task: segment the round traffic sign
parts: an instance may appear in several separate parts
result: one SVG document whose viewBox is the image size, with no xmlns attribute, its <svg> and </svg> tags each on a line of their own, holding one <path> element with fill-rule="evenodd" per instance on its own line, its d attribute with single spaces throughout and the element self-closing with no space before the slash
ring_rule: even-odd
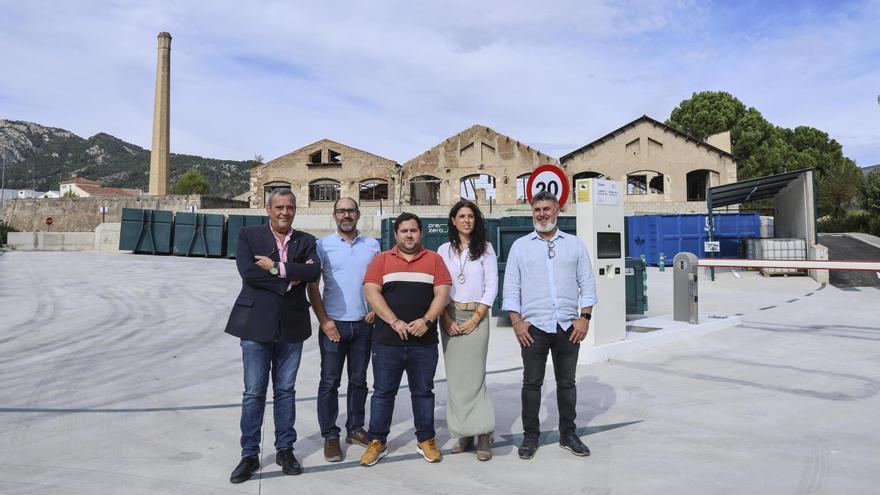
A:
<svg viewBox="0 0 880 495">
<path fill-rule="evenodd" d="M 529 177 L 526 186 L 527 201 L 531 202 L 533 196 L 539 192 L 543 191 L 547 191 L 556 196 L 559 202 L 560 206 L 564 206 L 568 198 L 570 186 L 563 170 L 557 166 L 552 164 L 544 164 L 536 168 Z"/>
</svg>

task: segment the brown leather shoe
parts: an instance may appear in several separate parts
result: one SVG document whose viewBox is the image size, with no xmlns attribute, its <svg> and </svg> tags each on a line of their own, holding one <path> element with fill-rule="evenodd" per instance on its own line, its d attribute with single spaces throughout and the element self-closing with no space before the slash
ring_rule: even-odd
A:
<svg viewBox="0 0 880 495">
<path fill-rule="evenodd" d="M 473 449 L 474 441 L 473 437 L 465 437 L 456 440 L 451 449 L 451 454 L 457 454 L 462 453 Z"/>
<path fill-rule="evenodd" d="M 492 438 L 492 432 L 487 434 L 481 434 L 477 436 L 476 457 L 481 461 L 487 461 L 491 459 L 493 455 L 491 450 Z"/>
<path fill-rule="evenodd" d="M 352 444 L 356 444 L 367 448 L 370 443 L 367 432 L 362 429 L 359 429 L 355 431 L 350 433 L 346 438 L 346 443 L 350 445 Z"/>
<path fill-rule="evenodd" d="M 324 456 L 326 461 L 331 462 L 338 462 L 342 461 L 344 457 L 340 446 L 340 442 L 338 438 L 327 438 L 324 442 Z"/>
</svg>

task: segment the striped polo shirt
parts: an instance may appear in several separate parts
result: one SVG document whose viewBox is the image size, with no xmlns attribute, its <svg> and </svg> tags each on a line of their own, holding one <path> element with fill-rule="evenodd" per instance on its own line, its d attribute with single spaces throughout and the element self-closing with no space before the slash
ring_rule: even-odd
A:
<svg viewBox="0 0 880 495">
<path fill-rule="evenodd" d="M 423 248 L 409 261 L 402 257 L 396 246 L 375 256 L 366 271 L 364 282 L 374 283 L 381 286 L 384 299 L 397 318 L 405 322 L 409 322 L 423 317 L 429 309 L 434 296 L 434 286 L 451 285 L 451 278 L 443 260 L 437 253 Z M 409 336 L 405 342 L 389 325 L 378 317 L 372 335 L 373 341 L 381 344 L 402 346 L 409 345 L 420 345 L 425 346 L 438 344 L 437 323 L 429 324 L 427 333 L 420 337 Z"/>
</svg>

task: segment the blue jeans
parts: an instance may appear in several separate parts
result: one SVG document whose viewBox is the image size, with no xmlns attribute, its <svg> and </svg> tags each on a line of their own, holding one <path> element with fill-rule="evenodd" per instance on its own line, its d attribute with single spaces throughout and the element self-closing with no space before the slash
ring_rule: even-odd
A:
<svg viewBox="0 0 880 495">
<path fill-rule="evenodd" d="M 434 422 L 434 403 L 433 382 L 438 360 L 438 349 L 436 345 L 428 346 L 407 345 L 403 346 L 393 346 L 373 342 L 372 361 L 374 379 L 369 432 L 369 440 L 377 439 L 385 443 L 390 430 L 395 400 L 403 374 L 406 371 L 410 391 L 416 437 L 421 442 L 435 437 Z"/>
<path fill-rule="evenodd" d="M 261 429 L 266 401 L 266 394 L 271 370 L 273 386 L 275 437 L 275 450 L 292 449 L 297 437 L 294 426 L 295 418 L 295 382 L 301 358 L 303 343 L 289 343 L 285 341 L 270 343 L 262 343 L 250 340 L 241 340 L 242 355 L 244 374 L 244 389 L 240 424 L 242 456 L 256 456 L 260 451 Z"/>
<path fill-rule="evenodd" d="M 372 324 L 361 321 L 334 321 L 341 337 L 339 342 L 333 342 L 323 332 L 319 332 L 319 345 L 321 357 L 321 376 L 318 389 L 317 404 L 318 421 L 323 438 L 339 438 L 341 429 L 335 425 L 338 415 L 338 391 L 341 381 L 343 367 L 347 361 L 348 386 L 347 391 L 347 412 L 346 429 L 349 435 L 355 431 L 363 428 L 365 421 L 365 405 L 368 392 L 367 381 L 367 370 L 370 360 Z"/>
</svg>

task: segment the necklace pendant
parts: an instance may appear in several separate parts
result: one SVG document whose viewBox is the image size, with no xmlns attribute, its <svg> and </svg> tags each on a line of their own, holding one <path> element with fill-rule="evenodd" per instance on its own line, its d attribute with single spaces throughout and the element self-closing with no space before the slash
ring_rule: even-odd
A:
<svg viewBox="0 0 880 495">
<path fill-rule="evenodd" d="M 465 275 L 462 273 L 460 273 L 457 278 L 457 279 L 460 284 L 464 284 L 465 282 Z"/>
</svg>

